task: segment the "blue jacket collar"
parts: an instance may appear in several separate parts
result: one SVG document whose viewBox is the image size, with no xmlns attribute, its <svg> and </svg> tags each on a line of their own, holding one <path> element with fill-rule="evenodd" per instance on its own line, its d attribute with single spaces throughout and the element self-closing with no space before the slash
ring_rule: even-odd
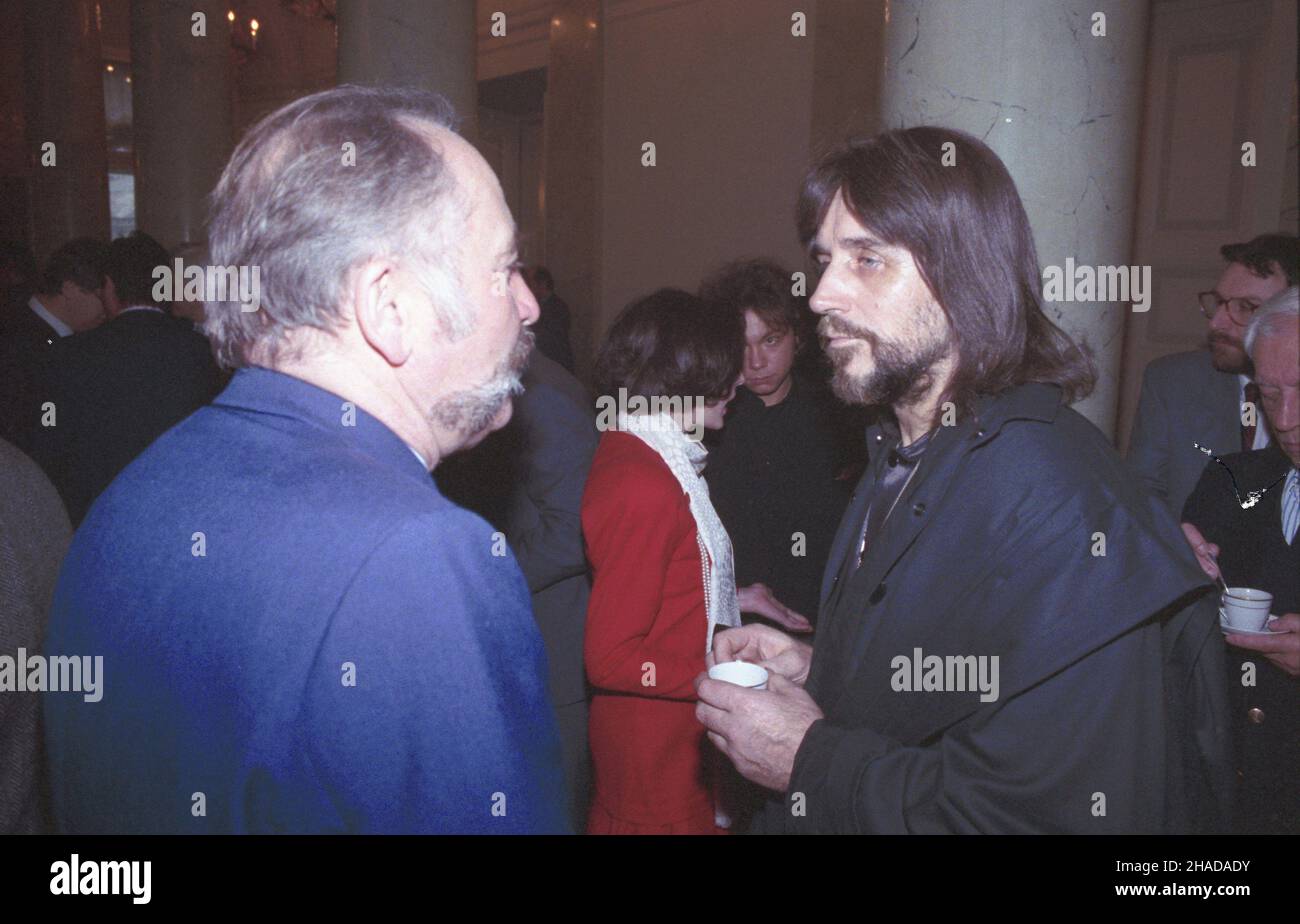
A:
<svg viewBox="0 0 1300 924">
<path fill-rule="evenodd" d="M 246 367 L 238 370 L 225 390 L 213 401 L 213 405 L 278 416 L 308 423 L 320 430 L 323 438 L 332 439 L 432 486 L 432 478 L 411 448 L 383 423 L 348 399 L 289 375 L 261 367 Z"/>
</svg>

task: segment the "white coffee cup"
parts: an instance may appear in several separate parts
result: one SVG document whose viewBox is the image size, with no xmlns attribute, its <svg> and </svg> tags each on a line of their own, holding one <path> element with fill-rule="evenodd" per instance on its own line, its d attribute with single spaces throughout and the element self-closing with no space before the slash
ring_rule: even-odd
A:
<svg viewBox="0 0 1300 924">
<path fill-rule="evenodd" d="M 732 661 L 714 665 L 708 671 L 708 676 L 712 679 L 719 680 L 740 686 L 758 690 L 767 690 L 768 673 L 766 669 L 752 663 L 741 661 Z"/>
<path fill-rule="evenodd" d="M 1258 589 L 1242 587 L 1230 587 L 1221 597 L 1225 621 L 1233 628 L 1255 631 L 1262 630 L 1268 620 L 1274 595 Z"/>
</svg>

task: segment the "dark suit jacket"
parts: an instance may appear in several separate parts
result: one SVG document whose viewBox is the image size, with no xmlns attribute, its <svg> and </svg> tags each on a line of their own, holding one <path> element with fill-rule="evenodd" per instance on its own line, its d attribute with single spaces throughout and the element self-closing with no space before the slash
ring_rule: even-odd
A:
<svg viewBox="0 0 1300 924">
<path fill-rule="evenodd" d="M 165 833 L 527 833 L 568 831 L 559 744 L 547 692 L 545 656 L 519 568 L 487 523 L 443 499 L 421 462 L 398 436 L 360 407 L 350 414 L 343 398 L 286 375 L 252 367 L 240 371 L 219 398 L 158 439 L 109 486 L 78 530 L 59 578 L 46 645 L 47 653 L 103 655 L 104 698 L 89 704 L 76 694 L 46 694 L 45 718 L 56 819 L 64 832 Z M 194 793 L 204 793 L 205 814 L 198 814 Z"/>
<path fill-rule="evenodd" d="M 533 328 L 536 341 L 536 349 L 570 372 L 574 372 L 574 359 L 570 337 L 570 309 L 566 302 L 552 293 L 539 306 L 539 319 Z"/>
<path fill-rule="evenodd" d="M 9 441 L 27 454 L 31 454 L 39 427 L 40 405 L 37 394 L 44 367 L 53 348 L 62 338 L 48 323 L 33 312 L 25 302 L 8 306 L 8 310 L 0 314 L 0 438 Z"/>
<path fill-rule="evenodd" d="M 532 593 L 534 615 L 546 646 L 550 667 L 550 688 L 556 707 L 585 701 L 587 697 L 583 665 L 583 636 L 591 584 L 581 528 L 581 500 L 598 439 L 592 402 L 580 383 L 556 362 L 535 352 L 523 377 L 524 393 L 516 399 L 511 427 L 517 440 L 516 481 L 508 506 L 506 533 Z"/>
<path fill-rule="evenodd" d="M 713 504 L 732 541 L 738 587 L 760 582 L 767 584 L 779 601 L 815 622 L 819 588 L 834 533 L 847 501 L 852 483 L 837 481 L 838 465 L 835 406 L 829 394 L 816 390 L 811 382 L 797 375 L 784 401 L 770 408 L 748 389 L 739 389 L 722 430 L 705 432 L 710 457 L 704 472 Z M 793 554 L 795 533 L 803 534 L 801 554 Z"/>
<path fill-rule="evenodd" d="M 191 322 L 155 311 L 129 311 L 94 329 L 65 338 L 51 348 L 37 399 L 55 403 L 56 426 L 38 428 L 33 454 L 60 492 L 75 528 L 95 499 L 121 470 L 159 436 L 215 397 L 220 379 L 207 340 L 193 329 Z"/>
<path fill-rule="evenodd" d="M 588 743 L 588 694 L 583 661 L 584 632 L 591 586 L 582 532 L 581 501 L 598 439 L 591 398 L 581 384 L 556 362 L 535 350 L 523 377 L 524 393 L 515 399 L 513 417 L 494 451 L 510 452 L 512 465 L 504 528 L 531 592 L 534 617 L 546 648 L 549 666 L 549 691 L 557 711 L 575 829 L 586 826 L 590 781 L 590 759 Z"/>
<path fill-rule="evenodd" d="M 1221 456 L 1240 450 L 1240 385 L 1237 375 L 1216 371 L 1207 348 L 1164 356 L 1152 361 L 1145 370 L 1127 457 L 1128 463 L 1152 492 L 1161 499 L 1176 518 L 1204 469 L 1207 458 L 1192 445 L 1197 442 Z"/>
<path fill-rule="evenodd" d="M 15 659 L 20 646 L 30 655 L 39 655 L 58 569 L 71 537 L 70 527 L 55 489 L 34 463 L 7 442 L 0 441 L 0 654 Z M 46 826 L 46 788 L 40 729 L 40 699 L 36 693 L 7 691 L 0 694 L 0 834 L 41 832 Z"/>
<path fill-rule="evenodd" d="M 1166 777 L 1182 767 L 1183 729 L 1172 729 L 1167 691 L 1187 688 L 1166 678 L 1162 615 L 1208 589 L 1175 524 L 1143 490 L 1136 489 L 1104 436 L 1074 411 L 1060 406 L 1059 388 L 1027 384 L 981 404 L 978 415 L 934 432 L 917 472 L 856 572 L 852 568 L 867 490 L 895 441 L 877 426 L 867 432 L 873 460 L 832 546 L 808 689 L 825 714 L 808 731 L 797 754 L 787 798 L 770 804 L 754 826 L 759 831 L 897 833 L 972 832 L 1143 832 L 1183 826 L 1185 807 L 1172 806 Z M 998 657 L 998 698 L 984 703 L 979 692 L 908 692 L 895 689 L 900 663 L 929 656 Z M 1179 622 L 1198 653 L 1216 628 L 1211 606 Z M 1105 555 L 1095 554 L 1098 533 L 1105 534 Z"/>
<path fill-rule="evenodd" d="M 1257 653 L 1228 646 L 1228 683 L 1231 694 L 1231 723 L 1237 772 L 1240 783 L 1237 824 L 1242 833 L 1300 833 L 1300 683 Z M 1256 587 L 1274 594 L 1274 614 L 1300 613 L 1300 535 L 1288 546 L 1281 531 L 1282 482 L 1266 492 L 1255 506 L 1243 510 L 1236 500 L 1231 477 L 1218 463 L 1210 462 L 1183 509 L 1183 520 L 1196 525 L 1208 541 L 1220 546 L 1219 564 L 1231 585 Z M 1223 461 L 1231 470 L 1241 494 L 1270 485 L 1286 474 L 1292 463 L 1275 444 L 1262 450 L 1223 456 Z M 1242 685 L 1246 665 L 1254 663 L 1255 686 Z"/>
</svg>

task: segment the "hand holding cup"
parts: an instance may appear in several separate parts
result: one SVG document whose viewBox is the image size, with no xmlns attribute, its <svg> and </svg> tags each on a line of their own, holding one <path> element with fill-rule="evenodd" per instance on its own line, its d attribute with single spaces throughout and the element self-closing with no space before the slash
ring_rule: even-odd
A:
<svg viewBox="0 0 1300 924">
<path fill-rule="evenodd" d="M 714 638 L 713 650 L 705 661 L 709 667 L 730 661 L 748 661 L 801 686 L 806 681 L 811 662 L 812 646 L 797 640 L 774 628 L 759 623 L 718 632 Z"/>
</svg>

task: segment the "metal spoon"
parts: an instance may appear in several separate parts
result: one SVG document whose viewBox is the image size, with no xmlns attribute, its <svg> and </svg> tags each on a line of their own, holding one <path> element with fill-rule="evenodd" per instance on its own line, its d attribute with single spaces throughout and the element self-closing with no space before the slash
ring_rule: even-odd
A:
<svg viewBox="0 0 1300 924">
<path fill-rule="evenodd" d="M 1208 552 L 1207 555 L 1215 564 L 1218 575 L 1217 579 L 1226 593 L 1231 593 L 1222 575 L 1222 571 L 1218 561 L 1217 556 L 1208 556 Z"/>
</svg>

